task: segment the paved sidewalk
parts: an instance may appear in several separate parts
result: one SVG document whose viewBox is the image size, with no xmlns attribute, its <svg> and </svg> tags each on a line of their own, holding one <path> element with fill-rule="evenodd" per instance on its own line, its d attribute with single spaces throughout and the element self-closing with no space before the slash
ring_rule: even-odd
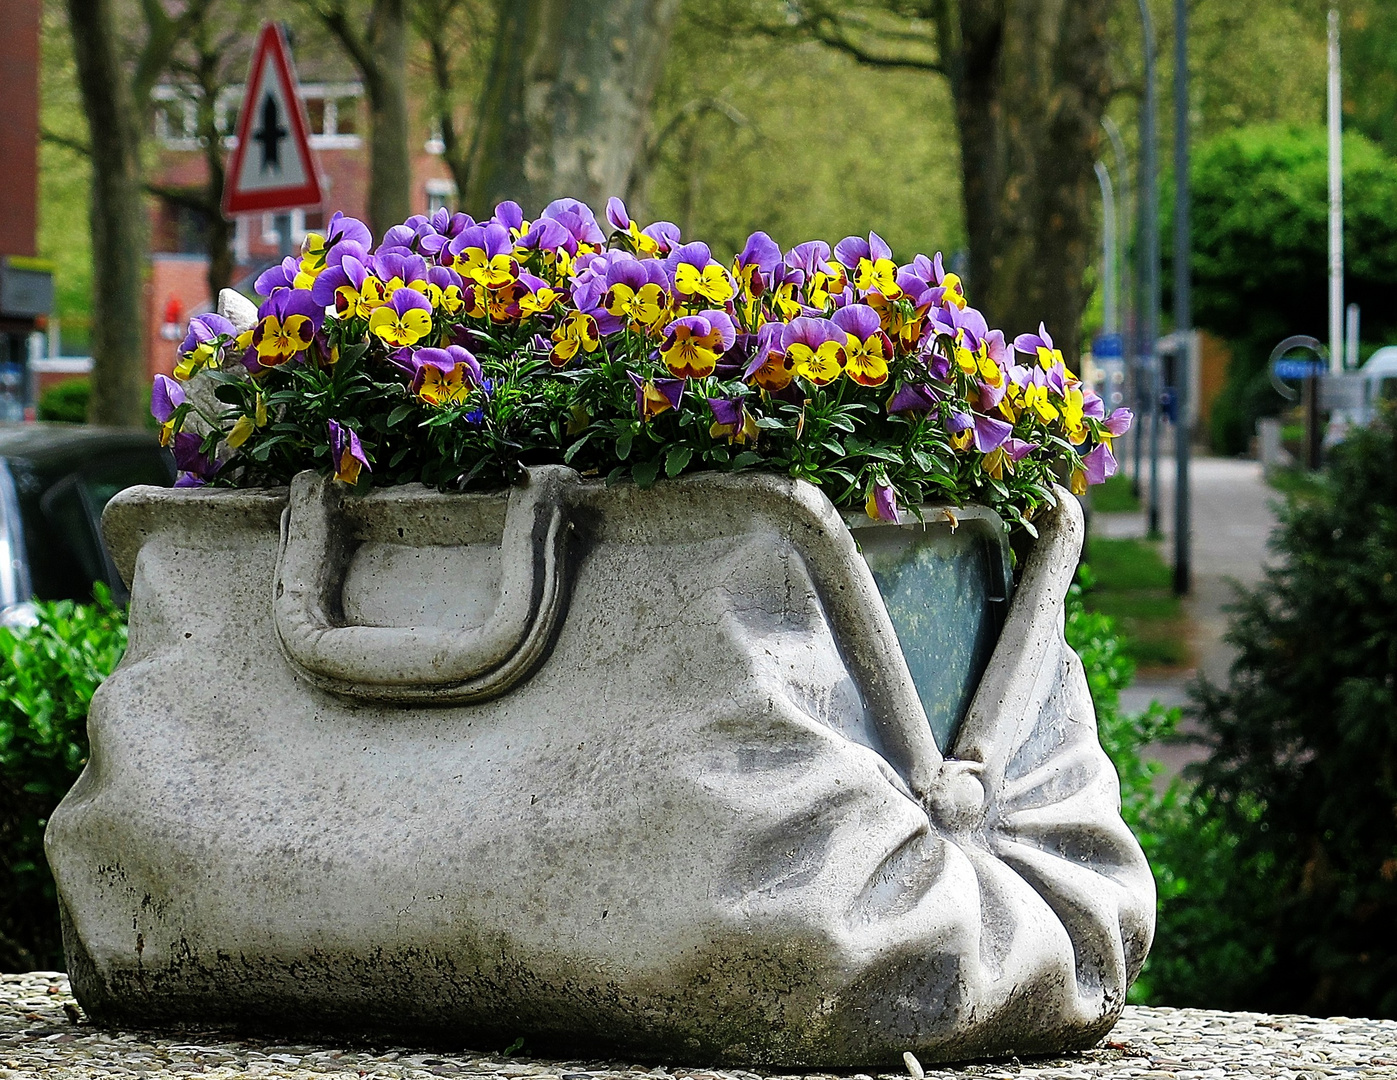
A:
<svg viewBox="0 0 1397 1080">
<path fill-rule="evenodd" d="M 1188 700 L 1188 687 L 1200 674 L 1213 682 L 1225 682 L 1235 651 L 1224 641 L 1228 620 L 1227 606 L 1234 600 L 1234 583 L 1254 587 L 1261 579 L 1269 555 L 1267 541 L 1276 523 L 1274 506 L 1283 497 L 1265 483 L 1260 463 L 1251 460 L 1194 456 L 1191 471 L 1193 562 L 1193 591 L 1184 601 L 1184 610 L 1190 621 L 1195 667 L 1173 672 L 1145 672 L 1120 697 L 1126 712 L 1139 712 L 1156 699 L 1166 706 L 1185 705 Z M 1173 564 L 1175 462 L 1171 456 L 1160 461 L 1160 519 L 1164 538 L 1159 548 L 1167 564 Z M 1095 515 L 1092 527 L 1100 536 L 1145 537 L 1147 520 L 1143 510 L 1135 514 Z M 1170 775 L 1201 756 L 1198 747 L 1158 746 L 1152 756 L 1164 763 Z M 1147 491 L 1149 461 L 1145 462 L 1142 502 Z"/>
<path fill-rule="evenodd" d="M 83 1016 L 70 995 L 66 976 L 54 972 L 0 975 L 0 1078 L 57 1080 L 130 1077 L 166 1080 L 194 1075 L 227 1080 L 318 1080 L 325 1077 L 376 1080 L 426 1080 L 441 1076 L 486 1080 L 762 1080 L 770 1071 L 722 1070 L 682 1061 L 643 1065 L 612 1061 L 564 1061 L 358 1042 L 290 1043 L 256 1035 L 205 1030 L 123 1031 L 94 1027 Z M 1316 1080 L 1332 1078 L 1391 1078 L 1397 1074 L 1397 1022 L 1158 1008 L 1129 1007 L 1101 1045 L 1091 1050 L 1021 1061 L 1016 1058 L 950 1067 L 925 1064 L 925 1080 L 1156 1080 Z M 865 1073 L 842 1071 L 846 1080 L 904 1080 L 923 1073 L 922 1063 L 909 1062 L 906 1071 Z M 829 1073 L 807 1075 L 806 1080 L 839 1080 Z M 802 1080 L 799 1073 L 779 1080 Z"/>
</svg>

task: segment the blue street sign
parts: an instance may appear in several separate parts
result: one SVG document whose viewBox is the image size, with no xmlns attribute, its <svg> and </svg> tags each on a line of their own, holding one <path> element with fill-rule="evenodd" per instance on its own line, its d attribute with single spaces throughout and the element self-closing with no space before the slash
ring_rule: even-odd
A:
<svg viewBox="0 0 1397 1080">
<path fill-rule="evenodd" d="M 1328 370 L 1328 366 L 1325 362 L 1318 360 L 1288 359 L 1280 359 L 1273 362 L 1273 372 L 1277 377 L 1285 379 L 1301 379 L 1318 375 Z"/>
<path fill-rule="evenodd" d="M 1117 333 L 1104 333 L 1096 336 L 1092 345 L 1092 354 L 1096 360 L 1121 358 L 1123 354 L 1123 343 L 1121 335 Z"/>
</svg>

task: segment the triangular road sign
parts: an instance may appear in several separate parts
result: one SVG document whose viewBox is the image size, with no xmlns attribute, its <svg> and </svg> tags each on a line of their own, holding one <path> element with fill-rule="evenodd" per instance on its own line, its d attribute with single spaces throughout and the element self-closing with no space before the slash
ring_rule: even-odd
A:
<svg viewBox="0 0 1397 1080">
<path fill-rule="evenodd" d="M 305 110 L 283 35 L 277 23 L 267 23 L 262 27 L 253 56 L 237 127 L 237 141 L 228 165 L 223 196 L 224 216 L 247 212 L 281 210 L 320 204 L 322 197 L 318 168 L 309 146 Z"/>
</svg>

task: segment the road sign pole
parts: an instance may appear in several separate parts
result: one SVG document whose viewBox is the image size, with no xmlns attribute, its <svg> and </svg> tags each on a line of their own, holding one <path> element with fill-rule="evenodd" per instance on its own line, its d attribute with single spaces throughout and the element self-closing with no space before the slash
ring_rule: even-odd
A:
<svg viewBox="0 0 1397 1080">
<path fill-rule="evenodd" d="M 1190 172 L 1187 23 L 1186 0 L 1175 0 L 1175 200 L 1173 270 L 1174 276 L 1174 317 L 1177 346 L 1175 362 L 1175 450 L 1176 464 L 1174 533 L 1175 541 L 1173 588 L 1176 595 L 1185 595 L 1191 590 L 1191 499 L 1190 480 L 1192 428 L 1190 412 L 1191 348 L 1191 289 Z"/>
</svg>

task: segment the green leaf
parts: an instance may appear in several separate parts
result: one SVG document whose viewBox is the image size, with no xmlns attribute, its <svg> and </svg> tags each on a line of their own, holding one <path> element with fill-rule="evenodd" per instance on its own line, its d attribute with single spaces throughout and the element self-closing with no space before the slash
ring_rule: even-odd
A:
<svg viewBox="0 0 1397 1080">
<path fill-rule="evenodd" d="M 753 451 L 744 451 L 736 456 L 733 460 L 732 465 L 733 471 L 740 470 L 757 463 L 762 460 L 761 455 Z"/>
<path fill-rule="evenodd" d="M 766 430 L 787 430 L 788 425 L 776 417 L 764 416 L 757 419 L 756 424 L 759 429 Z"/>
<path fill-rule="evenodd" d="M 655 483 L 661 467 L 661 460 L 658 458 L 633 466 L 631 472 L 638 486 L 643 489 L 647 489 Z"/>
<path fill-rule="evenodd" d="M 405 403 L 396 407 L 388 414 L 387 425 L 390 428 L 395 426 L 414 411 L 415 406 L 411 403 Z"/>
<path fill-rule="evenodd" d="M 688 464 L 691 459 L 693 452 L 692 448 L 688 446 L 677 446 L 670 449 L 665 459 L 665 471 L 667 476 L 672 478 L 680 473 Z"/>
<path fill-rule="evenodd" d="M 630 432 L 626 432 L 617 438 L 615 449 L 617 460 L 625 461 L 629 458 L 632 448 L 634 435 Z"/>
<path fill-rule="evenodd" d="M 563 455 L 564 463 L 570 464 L 578 452 L 583 448 L 590 438 L 590 433 L 578 439 L 570 445 Z"/>
</svg>

